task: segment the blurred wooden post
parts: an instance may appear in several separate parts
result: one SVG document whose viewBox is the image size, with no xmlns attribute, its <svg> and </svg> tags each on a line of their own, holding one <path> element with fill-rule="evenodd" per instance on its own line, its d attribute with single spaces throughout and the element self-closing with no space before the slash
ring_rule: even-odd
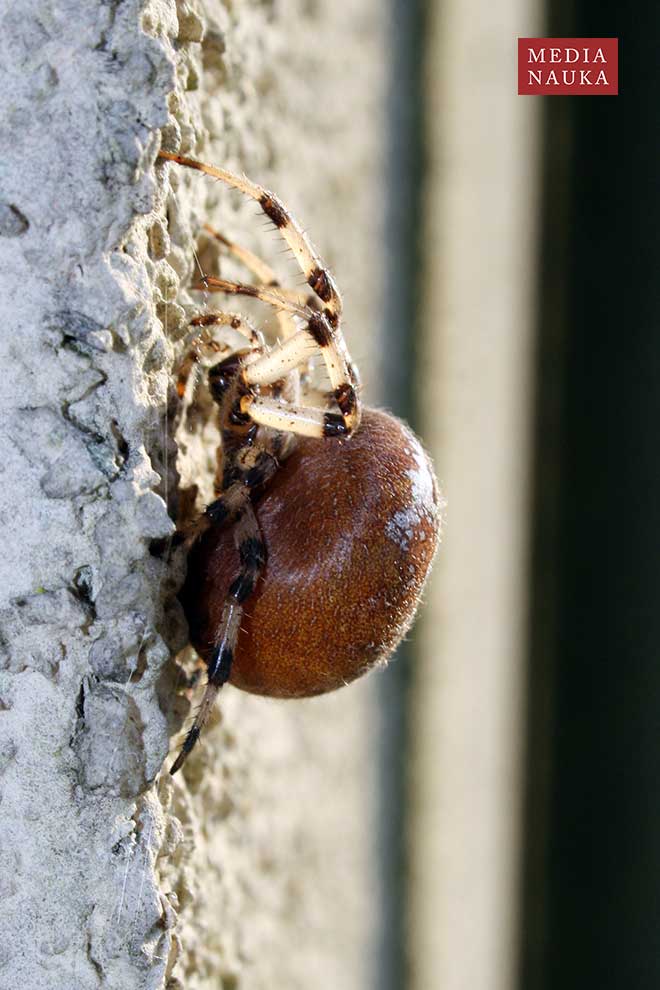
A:
<svg viewBox="0 0 660 990">
<path fill-rule="evenodd" d="M 504 990 L 514 985 L 517 913 L 524 637 L 527 601 L 526 576 L 536 173 L 536 119 L 539 103 L 516 96 L 516 37 L 539 33 L 535 5 L 515 0 L 493 6 L 479 0 L 449 0 L 433 9 L 428 36 L 426 122 L 430 168 L 426 187 L 422 324 L 422 391 L 420 429 L 432 451 L 448 502 L 448 523 L 419 637 L 412 719 L 415 752 L 410 833 L 412 869 L 409 937 L 413 990 Z"/>
</svg>

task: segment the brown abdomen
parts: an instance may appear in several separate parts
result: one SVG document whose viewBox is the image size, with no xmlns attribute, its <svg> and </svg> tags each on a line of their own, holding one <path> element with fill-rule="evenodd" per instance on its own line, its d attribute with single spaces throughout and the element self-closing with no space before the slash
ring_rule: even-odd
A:
<svg viewBox="0 0 660 990">
<path fill-rule="evenodd" d="M 304 697 L 332 691 L 386 660 L 411 624 L 440 536 L 441 500 L 429 459 L 408 427 L 387 413 L 366 409 L 359 432 L 349 441 L 303 439 L 255 506 L 268 554 L 266 567 L 253 596 L 247 601 L 230 680 L 236 687 L 258 694 L 281 697 Z M 208 661 L 228 587 L 240 570 L 230 527 L 209 529 L 190 552 L 187 578 L 181 597 L 195 650 Z"/>
</svg>

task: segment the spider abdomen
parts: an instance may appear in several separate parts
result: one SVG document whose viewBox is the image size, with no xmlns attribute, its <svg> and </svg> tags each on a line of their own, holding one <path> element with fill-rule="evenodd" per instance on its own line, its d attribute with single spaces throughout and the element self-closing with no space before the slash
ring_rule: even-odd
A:
<svg viewBox="0 0 660 990">
<path fill-rule="evenodd" d="M 429 459 L 408 427 L 383 411 L 365 410 L 359 432 L 347 443 L 304 438 L 254 506 L 267 552 L 266 567 L 245 607 L 229 681 L 243 690 L 276 697 L 304 697 L 328 692 L 350 682 L 374 666 L 384 664 L 412 622 L 438 542 L 441 520 L 441 499 Z M 191 642 L 207 664 L 213 651 L 228 591 L 241 566 L 230 528 L 212 527 L 202 536 L 189 555 L 188 575 L 181 597 L 190 628 Z"/>
</svg>

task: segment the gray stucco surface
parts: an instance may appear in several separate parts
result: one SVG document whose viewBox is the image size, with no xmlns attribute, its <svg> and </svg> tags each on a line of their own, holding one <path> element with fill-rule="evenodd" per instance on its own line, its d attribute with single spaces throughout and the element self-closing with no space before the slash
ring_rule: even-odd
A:
<svg viewBox="0 0 660 990">
<path fill-rule="evenodd" d="M 209 3 L 206 9 L 168 2 L 85 4 L 71 0 L 31 0 L 0 9 L 0 136 L 1 419 L 0 566 L 0 987 L 67 990 L 152 988 L 367 986 L 379 893 L 373 857 L 373 781 L 370 759 L 378 719 L 370 683 L 332 697 L 288 706 L 227 691 L 204 745 L 179 779 L 158 775 L 189 702 L 174 692 L 181 679 L 170 657 L 186 643 L 185 625 L 173 599 L 182 566 L 166 564 L 178 480 L 209 487 L 213 428 L 202 426 L 181 441 L 179 460 L 172 434 L 171 370 L 192 298 L 185 290 L 193 270 L 192 242 L 202 218 L 215 219 L 254 247 L 264 235 L 252 209 L 207 183 L 153 164 L 161 141 L 247 172 L 271 185 L 300 213 L 346 288 L 350 340 L 363 362 L 373 351 L 378 311 L 378 217 L 382 31 L 376 3 L 344 3 L 334 12 L 303 2 L 253 4 Z M 272 259 L 293 273 L 265 235 Z"/>
</svg>

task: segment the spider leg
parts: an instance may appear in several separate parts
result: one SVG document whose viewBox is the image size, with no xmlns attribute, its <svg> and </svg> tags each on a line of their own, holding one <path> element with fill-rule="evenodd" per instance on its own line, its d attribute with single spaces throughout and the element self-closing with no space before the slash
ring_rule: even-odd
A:
<svg viewBox="0 0 660 990">
<path fill-rule="evenodd" d="M 215 292 L 237 295 L 243 295 L 260 300 L 283 312 L 308 320 L 314 312 L 312 308 L 300 302 L 298 298 L 278 287 L 273 287 L 265 285 L 253 285 L 249 283 L 236 282 L 212 276 L 205 276 L 204 280 L 194 284 L 191 288 L 196 291 Z"/>
<path fill-rule="evenodd" d="M 245 363 L 244 378 L 249 385 L 266 385 L 275 381 L 292 368 L 300 365 L 309 360 L 310 348 L 319 347 L 324 360 L 333 390 L 333 396 L 339 408 L 342 431 L 320 435 L 333 436 L 340 435 L 348 437 L 357 429 L 360 419 L 360 411 L 358 395 L 359 380 L 344 348 L 340 348 L 338 339 L 328 334 L 329 326 L 321 313 L 314 313 L 306 327 L 287 340 L 276 346 L 267 353 L 260 355 Z M 252 412 L 246 408 L 241 411 L 248 412 L 252 417 Z M 333 420 L 337 417 L 329 413 Z"/>
<path fill-rule="evenodd" d="M 273 269 L 256 254 L 232 241 L 209 224 L 204 224 L 203 228 L 206 233 L 225 247 L 232 254 L 250 271 L 258 278 L 259 282 L 266 286 L 279 287 L 279 281 Z"/>
<path fill-rule="evenodd" d="M 289 301 L 299 305 L 303 304 L 298 293 L 282 288 L 277 276 L 273 269 L 257 255 L 232 241 L 208 224 L 205 224 L 203 230 L 222 245 L 251 272 L 255 275 L 264 288 L 277 288 L 279 293 Z M 279 308 L 276 315 L 284 339 L 292 335 L 296 329 L 290 315 Z"/>
<path fill-rule="evenodd" d="M 222 312 L 205 313 L 190 320 L 190 326 L 206 328 L 212 326 L 227 326 L 236 331 L 257 347 L 264 346 L 264 338 L 262 333 L 254 327 L 246 318 L 234 313 Z"/>
<path fill-rule="evenodd" d="M 260 284 L 265 287 L 276 288 L 290 301 L 302 305 L 307 305 L 314 309 L 320 308 L 317 298 L 313 295 L 302 296 L 301 292 L 283 286 L 277 274 L 272 267 L 256 254 L 231 240 L 207 223 L 203 228 L 207 234 L 224 246 L 227 250 L 231 254 L 256 276 Z"/>
<path fill-rule="evenodd" d="M 196 170 L 221 180 L 259 203 L 263 211 L 275 225 L 295 256 L 308 284 L 324 304 L 322 312 L 314 314 L 314 330 L 332 381 L 345 428 L 342 435 L 349 437 L 358 427 L 361 413 L 357 390 L 359 386 L 359 376 L 349 357 L 340 327 L 342 300 L 336 283 L 300 225 L 273 193 L 243 177 L 237 176 L 226 170 L 211 166 L 188 157 L 161 151 L 159 157 Z M 268 301 L 266 295 L 274 290 L 263 288 L 241 286 L 237 283 L 224 283 L 220 280 L 206 279 L 205 286 L 211 289 L 213 281 L 223 291 L 244 293 Z M 283 305 L 284 300 L 280 293 L 278 305 L 285 309 L 293 304 Z"/>
<path fill-rule="evenodd" d="M 253 491 L 267 484 L 294 449 L 295 440 L 291 433 L 270 431 L 266 438 L 260 430 L 253 445 L 233 453 L 232 463 L 223 475 L 219 465 L 217 497 L 207 505 L 203 513 L 187 525 L 182 533 L 183 543 L 187 550 L 213 525 L 223 525 L 240 519 L 245 512 L 251 510 L 251 499 Z"/>
<path fill-rule="evenodd" d="M 326 268 L 304 231 L 282 203 L 274 194 L 243 176 L 238 176 L 226 170 L 205 164 L 194 159 L 160 150 L 159 157 L 199 171 L 222 181 L 258 202 L 266 216 L 273 222 L 294 254 L 310 286 L 325 305 L 327 314 L 333 326 L 338 325 L 342 310 L 341 296 L 332 276 Z"/>
<path fill-rule="evenodd" d="M 176 759 L 170 770 L 170 774 L 174 774 L 180 769 L 199 738 L 214 705 L 219 690 L 229 679 L 245 602 L 252 594 L 266 560 L 266 549 L 254 510 L 247 502 L 234 528 L 234 538 L 240 559 L 240 571 L 230 586 L 223 608 L 222 617 L 215 640 L 213 651 L 208 666 L 208 680 L 199 710 Z"/>
<path fill-rule="evenodd" d="M 209 327 L 226 327 L 245 338 L 256 347 L 263 347 L 264 341 L 262 333 L 251 325 L 245 318 L 235 313 L 213 312 L 196 317 L 190 321 L 191 331 L 187 338 L 187 349 L 176 369 L 176 391 L 180 399 L 184 397 L 190 375 L 205 354 L 225 354 L 233 349 L 230 343 L 219 341 Z"/>
<path fill-rule="evenodd" d="M 348 431 L 342 415 L 326 411 L 322 408 L 309 406 L 297 406 L 271 398 L 252 396 L 246 396 L 241 399 L 241 411 L 245 412 L 255 422 L 282 432 L 321 438 L 348 437 Z"/>
<path fill-rule="evenodd" d="M 305 305 L 314 310 L 320 310 L 319 302 L 314 295 L 308 295 L 303 299 L 300 292 L 284 287 L 273 269 L 256 254 L 232 241 L 210 225 L 205 223 L 204 231 L 220 243 L 238 260 L 250 271 L 255 275 L 263 287 L 270 288 L 275 288 L 290 302 L 300 305 Z M 290 316 L 279 310 L 277 316 L 284 340 L 295 333 L 295 327 Z M 296 372 L 302 387 L 306 386 L 310 378 L 312 368 L 311 360 Z"/>
<path fill-rule="evenodd" d="M 256 489 L 267 483 L 275 474 L 279 466 L 277 458 L 268 449 L 260 449 L 256 445 L 248 450 L 244 464 L 238 472 L 238 478 L 229 482 L 218 497 L 205 508 L 205 515 L 213 524 L 220 525 L 231 519 L 239 518 L 250 503 L 251 493 Z"/>
<path fill-rule="evenodd" d="M 278 278 L 274 270 L 256 254 L 232 241 L 209 224 L 204 224 L 203 230 L 211 237 L 222 245 L 253 274 L 257 277 L 260 284 L 273 288 L 281 288 Z"/>
<path fill-rule="evenodd" d="M 277 380 L 286 372 L 309 360 L 309 346 L 320 348 L 334 391 L 334 397 L 339 407 L 345 429 L 340 434 L 348 438 L 357 428 L 360 418 L 360 408 L 358 396 L 359 380 L 356 368 L 352 365 L 342 337 L 334 331 L 326 315 L 307 307 L 301 307 L 288 301 L 276 290 L 208 277 L 203 286 L 206 290 L 247 295 L 274 306 L 281 307 L 294 315 L 306 320 L 306 327 L 276 346 L 268 353 L 257 358 L 246 366 L 245 377 L 248 384 L 267 384 Z"/>
</svg>

